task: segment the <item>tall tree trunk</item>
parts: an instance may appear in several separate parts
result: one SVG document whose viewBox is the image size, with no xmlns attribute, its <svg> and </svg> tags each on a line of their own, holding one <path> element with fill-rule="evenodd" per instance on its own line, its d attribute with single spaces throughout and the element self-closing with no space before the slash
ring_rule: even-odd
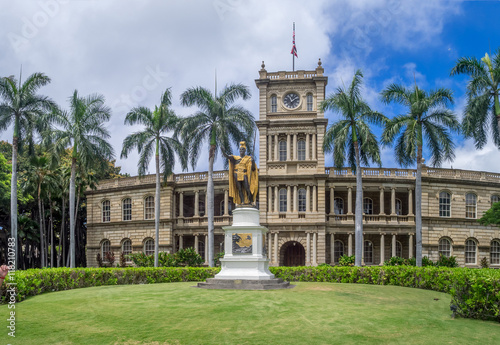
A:
<svg viewBox="0 0 500 345">
<path fill-rule="evenodd" d="M 422 195 L 421 181 L 422 163 L 422 147 L 423 146 L 419 145 L 417 151 L 417 171 L 415 192 L 416 204 L 415 206 L 416 214 L 416 266 L 421 267 L 422 265 L 422 215 L 421 211 Z"/>
<path fill-rule="evenodd" d="M 54 234 L 53 217 L 52 200 L 50 190 L 48 195 L 49 197 L 50 223 L 49 221 L 50 227 L 50 244 L 51 248 L 50 253 L 50 268 L 54 268 L 55 251 L 54 240 Z"/>
<path fill-rule="evenodd" d="M 66 246 L 65 241 L 66 243 L 65 223 L 66 219 L 65 218 L 65 210 L 66 212 L 65 203 L 65 199 L 63 195 L 62 200 L 62 217 L 61 226 L 60 239 L 59 241 L 61 249 L 62 255 L 61 253 L 60 264 L 61 266 L 65 266 L 65 262 L 64 261 L 66 257 Z"/>
<path fill-rule="evenodd" d="M 12 151 L 12 166 L 11 189 L 11 236 L 14 240 L 15 244 L 14 247 L 15 259 L 13 265 L 15 270 L 17 270 L 17 260 L 20 256 L 18 254 L 18 228 L 17 215 L 18 211 L 17 200 L 17 167 L 18 145 L 18 118 L 16 115 L 13 140 Z"/>
<path fill-rule="evenodd" d="M 160 171 L 159 173 L 160 167 L 160 158 L 157 150 L 157 154 L 155 155 L 156 173 L 156 180 L 155 203 L 155 249 L 154 266 L 159 268 L 159 231 L 160 209 Z"/>
<path fill-rule="evenodd" d="M 76 260 L 75 253 L 75 190 L 76 168 L 76 159 L 77 158 L 73 157 L 71 167 L 71 174 L 69 196 L 69 203 L 70 225 L 70 267 L 75 269 L 75 258 Z"/>
<path fill-rule="evenodd" d="M 208 261 L 209 267 L 214 267 L 214 194 L 213 171 L 215 151 L 216 146 L 213 143 L 210 147 L 209 156 L 209 165 L 208 174 L 207 191 L 208 207 L 207 211 L 208 219 Z"/>
<path fill-rule="evenodd" d="M 355 149 L 356 169 L 356 191 L 355 214 L 355 266 L 359 267 L 362 265 L 363 247 L 363 210 L 362 206 L 363 200 L 362 179 L 362 175 L 360 163 L 360 156 L 358 143 L 356 140 L 353 144 Z"/>
<path fill-rule="evenodd" d="M 494 95 L 494 105 L 495 113 L 498 124 L 498 127 L 500 131 L 500 105 L 498 91 L 499 93 L 498 89 Z"/>
<path fill-rule="evenodd" d="M 39 221 L 40 243 L 41 266 L 41 267 L 45 267 L 45 244 L 43 220 L 43 213 L 41 199 L 41 183 L 38 183 L 37 190 L 38 203 Z"/>
</svg>

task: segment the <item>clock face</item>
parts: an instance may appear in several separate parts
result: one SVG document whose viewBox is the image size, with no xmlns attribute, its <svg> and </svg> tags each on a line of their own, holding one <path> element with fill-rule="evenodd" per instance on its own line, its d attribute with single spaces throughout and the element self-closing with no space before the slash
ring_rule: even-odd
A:
<svg viewBox="0 0 500 345">
<path fill-rule="evenodd" d="M 298 94 L 294 93 L 288 93 L 288 94 L 284 96 L 283 101 L 284 104 L 287 108 L 292 109 L 296 108 L 299 104 L 300 100 L 300 96 Z"/>
</svg>

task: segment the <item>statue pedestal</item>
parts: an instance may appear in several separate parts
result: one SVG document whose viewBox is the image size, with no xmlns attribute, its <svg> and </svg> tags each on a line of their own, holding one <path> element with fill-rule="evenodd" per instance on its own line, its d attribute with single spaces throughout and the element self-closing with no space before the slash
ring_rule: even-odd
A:
<svg viewBox="0 0 500 345">
<path fill-rule="evenodd" d="M 257 290 L 280 289 L 293 287 L 289 283 L 275 277 L 269 270 L 269 262 L 263 250 L 264 236 L 269 229 L 260 225 L 259 220 L 259 211 L 254 208 L 240 208 L 233 209 L 233 226 L 222 227 L 225 233 L 225 255 L 221 260 L 221 271 L 213 279 L 209 279 L 204 283 L 198 283 L 198 287 L 212 289 L 246 289 Z"/>
</svg>

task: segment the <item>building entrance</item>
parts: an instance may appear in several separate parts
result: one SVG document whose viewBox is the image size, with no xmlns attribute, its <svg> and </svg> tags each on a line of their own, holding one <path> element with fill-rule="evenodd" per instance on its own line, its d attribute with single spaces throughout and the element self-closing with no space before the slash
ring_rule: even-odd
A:
<svg viewBox="0 0 500 345">
<path fill-rule="evenodd" d="M 298 242 L 294 241 L 290 241 L 283 245 L 282 250 L 284 254 L 283 261 L 283 266 L 305 266 L 305 251 L 303 245 Z"/>
</svg>

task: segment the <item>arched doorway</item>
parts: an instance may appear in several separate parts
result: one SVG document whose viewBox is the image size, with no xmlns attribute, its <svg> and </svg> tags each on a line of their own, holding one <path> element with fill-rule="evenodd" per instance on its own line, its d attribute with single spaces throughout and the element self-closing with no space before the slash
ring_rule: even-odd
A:
<svg viewBox="0 0 500 345">
<path fill-rule="evenodd" d="M 303 246 L 299 242 L 295 241 L 291 241 L 284 244 L 282 248 L 282 252 L 284 253 L 283 257 L 282 266 L 305 266 L 305 250 Z"/>
</svg>

